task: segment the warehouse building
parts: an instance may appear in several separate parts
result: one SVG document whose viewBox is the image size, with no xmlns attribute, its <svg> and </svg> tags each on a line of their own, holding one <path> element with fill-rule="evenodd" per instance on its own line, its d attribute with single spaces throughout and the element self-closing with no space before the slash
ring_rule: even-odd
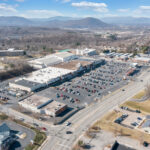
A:
<svg viewBox="0 0 150 150">
<path fill-rule="evenodd" d="M 37 59 L 29 61 L 28 60 L 29 65 L 35 68 L 36 69 L 40 69 L 44 68 L 57 64 L 61 63 L 62 61 L 58 58 L 53 55 L 50 55 Z"/>
<path fill-rule="evenodd" d="M 3 56 L 1 57 L 6 56 L 24 56 L 26 54 L 24 50 L 16 50 L 13 48 L 6 50 L 0 50 L 0 56 Z"/>
<path fill-rule="evenodd" d="M 18 80 L 17 80 L 14 82 L 10 82 L 9 85 L 12 89 L 13 88 L 23 90 L 30 92 L 35 91 L 38 89 L 39 89 L 43 87 L 47 87 L 45 86 L 50 85 L 62 80 L 70 78 L 70 76 L 72 76 L 73 75 L 75 71 L 73 70 L 59 68 L 51 67 L 46 67 L 48 68 L 41 69 L 37 71 L 35 71 L 28 77 L 22 78 Z"/>
<path fill-rule="evenodd" d="M 83 55 L 88 56 L 92 56 L 97 54 L 95 49 L 91 49 L 85 48 L 87 49 L 77 49 L 76 51 L 76 55 Z"/>
<path fill-rule="evenodd" d="M 67 62 L 78 58 L 77 56 L 71 53 L 67 52 L 58 52 L 60 53 L 55 53 L 54 56 L 59 59 L 63 62 Z"/>
<path fill-rule="evenodd" d="M 67 105 L 53 100 L 46 97 L 44 97 L 36 95 L 33 95 L 31 96 L 20 102 L 19 101 L 19 105 L 25 108 L 26 109 L 31 111 L 35 113 L 39 113 L 44 114 L 49 116 L 53 116 L 53 117 L 57 116 L 61 113 L 67 109 Z"/>
<path fill-rule="evenodd" d="M 27 62 L 31 65 L 31 66 L 37 69 L 40 69 L 48 67 L 53 65 L 60 64 L 62 62 L 67 62 L 78 58 L 77 56 L 71 53 L 67 52 L 61 52 L 57 53 L 49 55 L 46 56 L 38 59 L 35 59 Z"/>
</svg>

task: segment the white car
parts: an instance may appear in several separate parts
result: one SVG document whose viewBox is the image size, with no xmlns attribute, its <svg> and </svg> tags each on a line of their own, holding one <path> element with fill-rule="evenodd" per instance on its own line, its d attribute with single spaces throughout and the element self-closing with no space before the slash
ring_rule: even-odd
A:
<svg viewBox="0 0 150 150">
<path fill-rule="evenodd" d="M 66 126 L 67 126 L 71 125 L 71 122 L 66 122 Z"/>
</svg>

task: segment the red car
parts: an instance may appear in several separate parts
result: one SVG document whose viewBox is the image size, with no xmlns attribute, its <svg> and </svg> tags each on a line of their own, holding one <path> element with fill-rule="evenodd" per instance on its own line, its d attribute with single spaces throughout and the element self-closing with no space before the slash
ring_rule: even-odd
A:
<svg viewBox="0 0 150 150">
<path fill-rule="evenodd" d="M 46 131 L 48 130 L 44 127 L 42 127 L 42 130 Z"/>
</svg>

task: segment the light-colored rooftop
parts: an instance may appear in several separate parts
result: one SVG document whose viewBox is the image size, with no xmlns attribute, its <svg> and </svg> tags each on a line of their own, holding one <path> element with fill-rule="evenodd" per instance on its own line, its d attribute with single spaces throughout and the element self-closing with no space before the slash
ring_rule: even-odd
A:
<svg viewBox="0 0 150 150">
<path fill-rule="evenodd" d="M 42 65 L 43 64 L 47 66 L 54 64 L 62 63 L 61 62 L 61 60 L 54 55 L 47 55 L 47 56 L 40 58 L 29 61 L 30 64 L 41 64 Z"/>
<path fill-rule="evenodd" d="M 140 61 L 150 61 L 150 58 L 146 57 L 136 57 L 133 59 Z"/>
<path fill-rule="evenodd" d="M 74 56 L 74 54 L 67 52 L 57 52 L 59 53 L 55 53 L 54 56 L 62 58 L 71 57 L 69 56 Z"/>
<path fill-rule="evenodd" d="M 67 105 L 66 104 L 55 101 L 52 101 L 52 102 L 48 104 L 48 105 L 44 107 L 44 110 L 49 111 L 55 113 L 62 108 L 63 108 Z"/>
<path fill-rule="evenodd" d="M 23 104 L 24 104 L 37 108 L 45 104 L 47 104 L 51 102 L 49 98 L 36 95 L 33 95 L 20 102 L 18 103 Z"/>
<path fill-rule="evenodd" d="M 13 48 L 11 48 L 7 50 L 0 50 L 0 52 L 21 52 L 25 50 L 16 50 Z"/>
<path fill-rule="evenodd" d="M 86 66 L 92 63 L 89 61 L 75 60 L 71 61 L 66 63 L 66 62 L 60 64 L 54 65 L 54 67 L 67 69 L 76 70 L 82 65 L 82 66 Z"/>
<path fill-rule="evenodd" d="M 48 68 L 41 69 L 37 71 L 34 71 L 31 76 L 30 76 L 26 78 L 23 78 L 29 81 L 41 83 L 46 83 L 59 77 L 61 77 L 70 73 L 74 72 L 74 70 L 65 69 L 52 67 L 46 67 Z"/>
</svg>

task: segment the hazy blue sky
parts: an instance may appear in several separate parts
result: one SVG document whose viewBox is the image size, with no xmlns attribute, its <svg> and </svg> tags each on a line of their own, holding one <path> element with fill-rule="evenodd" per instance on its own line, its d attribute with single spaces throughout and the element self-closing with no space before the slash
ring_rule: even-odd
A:
<svg viewBox="0 0 150 150">
<path fill-rule="evenodd" d="M 149 17 L 150 15 L 150 0 L 84 0 L 86 1 L 78 0 L 0 0 L 0 16 L 20 16 L 34 18 L 46 18 L 56 16 L 61 16 L 82 17 L 90 17 L 88 16 L 100 18 L 102 17 L 119 16 L 126 16 L 145 17 Z"/>
</svg>

